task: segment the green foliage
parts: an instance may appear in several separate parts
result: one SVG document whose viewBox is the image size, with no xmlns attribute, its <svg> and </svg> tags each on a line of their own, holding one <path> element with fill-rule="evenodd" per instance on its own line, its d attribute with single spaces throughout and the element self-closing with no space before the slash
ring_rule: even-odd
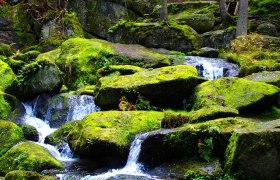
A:
<svg viewBox="0 0 280 180">
<path fill-rule="evenodd" d="M 276 0 L 250 0 L 250 8 L 249 10 L 250 14 L 257 15 L 259 15 L 263 17 L 267 17 L 272 18 L 279 19 L 280 15 L 280 2 Z"/>
<path fill-rule="evenodd" d="M 250 51 L 261 51 L 264 45 L 264 40 L 263 36 L 262 36 L 255 34 L 250 34 L 252 35 L 241 36 L 237 37 L 237 39 L 231 41 L 231 48 L 233 52 L 239 54 L 243 52 Z"/>
</svg>

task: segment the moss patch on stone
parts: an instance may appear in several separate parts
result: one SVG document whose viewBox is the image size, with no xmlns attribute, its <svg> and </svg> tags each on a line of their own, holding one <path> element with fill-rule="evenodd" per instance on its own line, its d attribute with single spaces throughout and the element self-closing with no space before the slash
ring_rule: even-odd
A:
<svg viewBox="0 0 280 180">
<path fill-rule="evenodd" d="M 100 82 L 99 91 L 96 97 L 96 101 L 98 105 L 102 108 L 108 109 L 117 107 L 122 96 L 134 96 L 140 95 L 148 99 L 152 104 L 162 106 L 172 106 L 176 104 L 180 106 L 184 98 L 192 91 L 196 84 L 200 82 L 197 76 L 197 72 L 195 68 L 189 66 L 183 65 L 176 66 L 172 66 L 155 69 L 136 73 L 131 75 L 121 76 L 117 76 L 115 75 L 103 77 L 99 79 Z"/>
<path fill-rule="evenodd" d="M 62 139 L 68 142 L 71 148 L 75 153 L 92 158 L 95 157 L 98 159 L 104 158 L 100 155 L 108 156 L 117 154 L 119 156 L 125 153 L 130 143 L 135 135 L 140 133 L 154 130 L 160 128 L 160 123 L 163 116 L 163 112 L 147 111 L 106 111 L 102 112 L 93 113 L 87 116 L 81 121 L 75 121 L 67 123 L 60 128 L 52 134 L 47 137 L 47 141 L 48 141 L 52 144 L 58 144 Z"/>
<path fill-rule="evenodd" d="M 73 90 L 74 89 L 79 88 L 85 85 L 95 84 L 97 79 L 96 74 L 98 69 L 111 65 L 124 64 L 128 64 L 147 67 L 155 67 L 159 66 L 170 65 L 169 59 L 165 56 L 143 47 L 138 45 L 131 46 L 119 44 L 114 44 L 107 41 L 95 39 L 72 38 L 66 41 L 62 44 L 60 48 L 44 54 L 40 55 L 36 60 L 46 59 L 56 63 L 64 73 L 64 81 L 66 86 Z"/>
<path fill-rule="evenodd" d="M 14 145 L 22 140 L 23 140 L 23 133 L 20 127 L 19 127 L 15 124 L 9 121 L 1 120 L 0 121 L 0 157 L 5 153 Z"/>
<path fill-rule="evenodd" d="M 193 109 L 199 109 L 203 107 L 208 106 L 216 105 L 225 106 L 236 109 L 242 111 L 251 110 L 264 109 L 276 103 L 276 96 L 280 89 L 275 86 L 271 85 L 261 82 L 254 82 L 239 78 L 221 78 L 221 79 L 210 81 L 205 82 L 199 85 L 195 88 L 194 99 L 194 104 Z"/>
<path fill-rule="evenodd" d="M 15 75 L 9 65 L 2 61 L 0 61 L 0 77 L 1 75 L 0 84 L 0 90 L 4 91 L 4 90 L 10 86 L 11 86 L 12 83 L 16 77 L 15 76 Z"/>
<path fill-rule="evenodd" d="M 221 57 L 226 59 L 229 61 L 236 63 L 240 65 L 239 76 L 243 77 L 251 74 L 263 71 L 279 71 L 280 69 L 280 54 L 279 52 L 269 51 L 251 51 L 253 52 L 248 51 L 244 51 L 244 52 L 238 54 L 233 52 L 229 52 L 222 54 L 221 53 Z"/>
<path fill-rule="evenodd" d="M 213 105 L 214 106 L 204 107 L 196 111 L 186 112 L 177 112 L 169 111 L 165 112 L 165 116 L 163 120 L 162 121 L 162 127 L 165 128 L 175 128 L 187 123 L 196 123 L 219 118 L 232 117 L 237 116 L 239 112 L 235 109 L 230 108 L 226 107 Z"/>
<path fill-rule="evenodd" d="M 251 81 L 263 82 L 274 85 L 278 87 L 280 87 L 280 71 L 274 71 L 270 72 L 266 71 L 262 71 L 264 72 L 254 73 L 248 76 L 246 76 L 243 78 Z"/>
<path fill-rule="evenodd" d="M 57 168 L 59 169 L 63 167 L 61 163 L 51 156 L 51 155 L 47 150 L 40 146 L 32 142 L 23 142 L 19 144 L 18 144 L 5 153 L 0 159 L 0 170 L 1 174 L 5 174 L 13 170 L 20 170 L 33 171 L 40 172 L 43 170 Z"/>
<path fill-rule="evenodd" d="M 111 74 L 117 72 L 121 75 L 128 75 L 133 74 L 137 72 L 141 72 L 145 70 L 144 69 L 140 67 L 129 65 L 110 65 L 112 66 L 107 66 L 102 68 L 98 70 L 98 77 L 106 76 Z"/>
<path fill-rule="evenodd" d="M 14 180 L 18 179 L 23 180 L 31 180 L 29 179 L 38 180 L 54 180 L 57 178 L 49 176 L 44 176 L 35 172 L 31 171 L 26 171 L 18 170 L 14 170 L 16 171 L 12 171 L 6 174 L 5 179 L 6 180 Z"/>
</svg>

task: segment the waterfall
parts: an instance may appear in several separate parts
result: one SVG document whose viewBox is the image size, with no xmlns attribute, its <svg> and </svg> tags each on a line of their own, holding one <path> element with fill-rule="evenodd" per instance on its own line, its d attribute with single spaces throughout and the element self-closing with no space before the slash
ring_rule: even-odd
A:
<svg viewBox="0 0 280 180">
<path fill-rule="evenodd" d="M 22 103 L 25 109 L 24 121 L 23 123 L 30 125 L 36 128 L 39 134 L 39 139 L 38 144 L 42 146 L 48 150 L 55 158 L 61 161 L 72 161 L 74 156 L 70 149 L 68 144 L 64 142 L 65 143 L 61 143 L 59 147 L 55 147 L 48 144 L 44 144 L 45 137 L 47 136 L 56 130 L 56 128 L 51 128 L 49 122 L 46 120 L 41 119 L 36 117 L 34 113 L 35 113 L 35 109 L 38 105 L 38 101 L 41 97 L 39 95 L 35 100 L 26 103 Z M 99 107 L 97 107 L 94 103 L 93 97 L 85 95 L 81 96 L 73 96 L 74 98 L 69 99 L 69 105 L 67 113 L 68 114 L 67 119 L 67 121 L 70 121 L 74 119 L 80 120 L 81 119 L 86 115 L 92 112 L 99 111 Z M 52 106 L 51 103 L 50 106 Z M 50 109 L 49 106 L 48 109 Z"/>
<path fill-rule="evenodd" d="M 113 169 L 106 173 L 94 176 L 89 175 L 79 179 L 84 180 L 104 180 L 109 179 L 113 177 L 115 177 L 119 175 L 128 175 L 144 177 L 148 179 L 158 179 L 158 178 L 150 176 L 144 172 L 144 166 L 140 163 L 138 161 L 140 155 L 142 143 L 150 136 L 157 134 L 161 134 L 173 131 L 174 130 L 166 129 L 165 130 L 159 129 L 161 130 L 157 130 L 149 132 L 136 135 L 132 143 L 131 144 L 128 159 L 126 165 L 121 169 Z"/>
<path fill-rule="evenodd" d="M 185 59 L 184 64 L 192 66 L 196 68 L 198 72 L 199 77 L 203 77 L 210 80 L 221 78 L 221 77 L 236 76 L 238 75 L 238 71 L 239 67 L 236 65 L 228 62 L 222 59 L 214 58 L 210 58 L 195 56 L 185 56 Z"/>
</svg>

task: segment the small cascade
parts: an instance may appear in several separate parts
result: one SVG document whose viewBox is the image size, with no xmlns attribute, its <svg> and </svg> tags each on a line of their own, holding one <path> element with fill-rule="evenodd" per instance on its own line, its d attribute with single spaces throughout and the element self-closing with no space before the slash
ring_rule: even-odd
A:
<svg viewBox="0 0 280 180">
<path fill-rule="evenodd" d="M 195 56 L 185 56 L 185 59 L 184 64 L 192 66 L 196 68 L 198 72 L 199 77 L 203 77 L 210 80 L 217 79 L 222 77 L 237 76 L 238 74 L 238 69 L 239 69 L 238 65 L 230 63 L 222 59 L 214 58 L 210 58 Z"/>
<path fill-rule="evenodd" d="M 76 120 L 80 120 L 84 118 L 84 116 L 92 112 L 100 111 L 100 109 L 99 107 L 95 105 L 93 97 L 88 95 L 83 95 L 79 96 L 70 96 L 68 104 L 69 104 L 69 108 L 67 117 L 67 121 Z"/>
<path fill-rule="evenodd" d="M 125 166 L 121 169 L 113 169 L 106 173 L 94 176 L 89 175 L 79 179 L 84 180 L 103 180 L 110 179 L 114 177 L 118 179 L 118 176 L 126 175 L 131 176 L 145 177 L 145 179 L 158 179 L 158 178 L 150 176 L 144 172 L 144 166 L 140 163 L 138 161 L 140 155 L 142 143 L 150 136 L 163 133 L 169 132 L 172 131 L 168 129 L 166 130 L 158 130 L 141 134 L 136 135 L 132 143 L 131 142 L 130 150 L 127 162 Z"/>
<path fill-rule="evenodd" d="M 61 161 L 72 161 L 74 156 L 67 143 L 61 143 L 59 147 L 55 147 L 51 145 L 47 144 L 44 144 L 45 137 L 47 136 L 56 130 L 56 128 L 51 128 L 49 123 L 48 120 L 44 120 L 39 118 L 35 116 L 35 112 L 39 105 L 38 101 L 40 100 L 40 96 L 39 96 L 34 100 L 30 102 L 24 103 L 23 104 L 23 105 L 25 109 L 24 123 L 32 126 L 36 128 L 39 134 L 39 139 L 38 144 L 44 147 L 57 159 Z M 67 114 L 67 121 L 76 120 L 80 120 L 86 115 L 92 112 L 95 112 L 101 110 L 94 103 L 93 97 L 85 95 L 79 96 L 73 95 L 69 100 Z M 50 107 L 54 108 L 53 107 L 51 103 L 47 109 L 51 109 Z M 51 113 L 48 111 L 44 113 L 46 113 L 48 118 L 48 113 Z"/>
</svg>

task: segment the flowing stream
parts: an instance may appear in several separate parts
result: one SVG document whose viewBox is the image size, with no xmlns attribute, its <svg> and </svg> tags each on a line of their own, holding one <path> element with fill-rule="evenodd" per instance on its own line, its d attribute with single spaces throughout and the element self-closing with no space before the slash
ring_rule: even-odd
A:
<svg viewBox="0 0 280 180">
<path fill-rule="evenodd" d="M 36 108 L 38 100 L 40 97 L 38 96 L 35 100 L 31 102 L 23 103 L 24 109 L 25 107 L 24 123 L 32 126 L 36 128 L 39 134 L 39 139 L 38 144 L 46 148 L 54 157 L 60 161 L 70 161 L 75 160 L 74 156 L 69 147 L 67 143 L 62 143 L 61 147 L 59 149 L 51 145 L 47 144 L 44 143 L 45 137 L 47 136 L 56 130 L 56 128 L 51 128 L 48 121 L 38 118 L 34 115 L 34 112 Z M 72 115 L 67 117 L 67 121 L 76 120 L 80 120 L 86 115 L 92 112 L 100 111 L 99 110 L 99 108 L 95 105 L 92 96 L 83 95 L 81 96 L 75 96 L 75 100 L 69 100 L 71 104 L 71 105 L 67 113 Z"/>
<path fill-rule="evenodd" d="M 238 65 L 231 63 L 228 62 L 222 59 L 214 58 L 210 58 L 195 56 L 185 56 L 185 59 L 184 64 L 192 66 L 196 68 L 198 72 L 199 77 L 203 77 L 210 80 L 217 79 L 222 77 L 237 76 L 239 67 Z"/>
</svg>

